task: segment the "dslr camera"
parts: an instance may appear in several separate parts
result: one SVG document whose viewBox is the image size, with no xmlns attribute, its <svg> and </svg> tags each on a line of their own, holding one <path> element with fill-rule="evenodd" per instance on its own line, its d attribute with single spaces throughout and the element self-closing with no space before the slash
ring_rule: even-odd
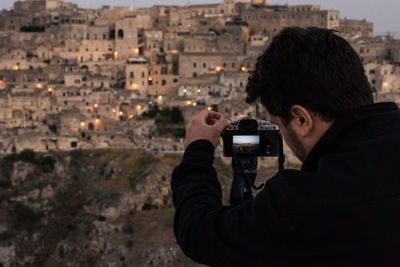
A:
<svg viewBox="0 0 400 267">
<path fill-rule="evenodd" d="M 245 157 L 274 157 L 279 156 L 281 151 L 282 137 L 278 126 L 273 124 L 269 121 L 259 120 L 249 117 L 243 117 L 235 121 L 231 121 L 231 126 L 225 129 L 221 134 L 224 143 L 223 148 L 224 156 L 240 158 Z"/>
</svg>

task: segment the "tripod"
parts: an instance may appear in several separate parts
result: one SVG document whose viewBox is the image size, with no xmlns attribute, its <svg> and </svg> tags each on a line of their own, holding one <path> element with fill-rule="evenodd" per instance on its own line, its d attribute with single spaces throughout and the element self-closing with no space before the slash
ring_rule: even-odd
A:
<svg viewBox="0 0 400 267">
<path fill-rule="evenodd" d="M 254 199 L 255 191 L 261 189 L 265 184 L 261 184 L 258 188 L 254 185 L 257 173 L 257 167 L 258 161 L 257 157 L 239 157 L 235 156 L 232 158 L 233 178 L 230 196 L 230 205 L 238 205 L 244 202 L 244 201 Z M 283 146 L 281 141 L 280 145 L 278 158 L 279 170 L 283 170 L 284 166 L 285 157 L 283 153 Z"/>
</svg>

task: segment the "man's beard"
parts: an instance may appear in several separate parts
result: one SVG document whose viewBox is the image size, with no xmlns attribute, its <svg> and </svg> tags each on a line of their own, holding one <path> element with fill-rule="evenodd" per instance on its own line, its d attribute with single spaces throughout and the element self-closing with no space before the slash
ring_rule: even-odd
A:
<svg viewBox="0 0 400 267">
<path fill-rule="evenodd" d="M 307 153 L 305 148 L 303 144 L 300 141 L 296 134 L 290 126 L 289 125 L 286 129 L 286 135 L 284 139 L 289 147 L 293 152 L 298 159 L 303 162 L 306 158 L 307 157 Z"/>
</svg>

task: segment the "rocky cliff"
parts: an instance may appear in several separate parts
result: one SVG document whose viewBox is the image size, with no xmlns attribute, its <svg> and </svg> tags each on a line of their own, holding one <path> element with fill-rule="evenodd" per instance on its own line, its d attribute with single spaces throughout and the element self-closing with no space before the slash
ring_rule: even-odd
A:
<svg viewBox="0 0 400 267">
<path fill-rule="evenodd" d="M 6 267 L 11 266 L 198 266 L 183 255 L 174 238 L 172 229 L 174 212 L 171 202 L 170 178 L 173 167 L 179 164 L 182 155 L 172 154 L 150 154 L 140 150 L 95 150 L 90 151 L 55 152 L 46 154 L 27 151 L 0 159 L 0 266 Z M 230 167 L 217 158 L 215 163 L 223 188 L 228 191 L 231 173 Z"/>
</svg>

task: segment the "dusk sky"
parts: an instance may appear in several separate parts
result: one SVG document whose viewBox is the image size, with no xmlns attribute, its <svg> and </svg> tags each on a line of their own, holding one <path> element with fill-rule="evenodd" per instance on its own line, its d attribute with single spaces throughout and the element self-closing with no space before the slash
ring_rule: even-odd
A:
<svg viewBox="0 0 400 267">
<path fill-rule="evenodd" d="M 234 135 L 233 138 L 233 144 L 248 144 L 246 143 L 255 144 L 259 144 L 259 142 L 260 136 L 256 135 Z"/>
<path fill-rule="evenodd" d="M 400 10 L 400 0 L 334 0 L 285 0 L 281 1 L 277 0 L 270 0 L 270 4 L 286 4 L 290 5 L 301 4 L 318 4 L 324 9 L 334 9 L 339 10 L 342 18 L 346 17 L 354 19 L 366 19 L 373 22 L 375 34 L 381 35 L 390 32 L 395 33 L 400 35 L 400 17 L 398 14 Z M 91 8 L 97 8 L 103 5 L 120 5 L 138 7 L 142 7 L 151 6 L 155 4 L 172 5 L 184 5 L 188 2 L 185 0 L 83 0 L 70 0 L 69 2 L 73 2 L 78 3 L 80 7 Z M 0 0 L 0 8 L 8 8 L 12 7 L 14 0 Z M 217 3 L 223 0 L 193 0 L 189 2 L 194 4 L 203 3 Z"/>
</svg>

